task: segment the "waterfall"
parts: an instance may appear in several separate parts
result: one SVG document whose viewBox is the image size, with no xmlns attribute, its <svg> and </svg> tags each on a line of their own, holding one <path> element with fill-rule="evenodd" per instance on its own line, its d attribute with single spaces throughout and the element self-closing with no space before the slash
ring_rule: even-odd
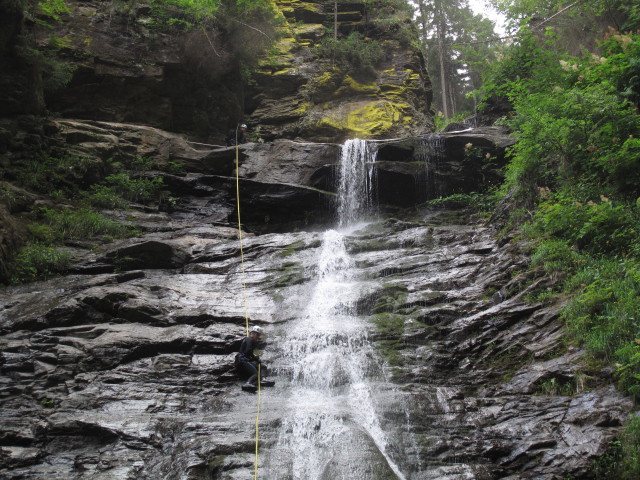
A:
<svg viewBox="0 0 640 480">
<path fill-rule="evenodd" d="M 289 325 L 280 346 L 280 372 L 286 372 L 290 379 L 290 401 L 286 408 L 275 447 L 271 452 L 267 468 L 269 479 L 317 480 L 387 478 L 406 479 L 388 452 L 389 443 L 378 418 L 373 393 L 376 382 L 384 382 L 382 364 L 368 336 L 370 324 L 355 313 L 355 304 L 359 297 L 360 283 L 354 274 L 353 261 L 347 251 L 344 233 L 331 228 L 324 233 L 314 273 L 316 280 L 306 311 Z M 375 152 L 363 140 L 349 140 L 343 145 L 338 190 L 338 225 L 346 229 L 367 214 L 373 202 L 372 187 L 374 182 L 372 165 L 375 160 Z"/>
<path fill-rule="evenodd" d="M 376 151 L 367 141 L 359 139 L 351 139 L 346 141 L 342 148 L 341 153 L 338 189 L 338 224 L 343 227 L 354 223 L 367 214 L 373 203 L 374 199 L 373 193 L 374 189 L 375 175 L 373 165 L 375 163 Z"/>
<path fill-rule="evenodd" d="M 423 189 L 419 194 L 425 199 L 430 199 L 439 194 L 434 184 L 433 172 L 438 165 L 438 162 L 443 158 L 445 149 L 444 137 L 438 134 L 430 134 L 422 139 L 418 144 L 414 153 L 414 160 L 425 163 L 424 178 L 417 178 L 418 186 L 416 188 Z"/>
</svg>

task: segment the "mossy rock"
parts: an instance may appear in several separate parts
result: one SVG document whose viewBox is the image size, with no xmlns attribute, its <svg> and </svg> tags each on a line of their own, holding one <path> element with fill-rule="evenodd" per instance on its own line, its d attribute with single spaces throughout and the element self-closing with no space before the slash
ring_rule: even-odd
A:
<svg viewBox="0 0 640 480">
<path fill-rule="evenodd" d="M 344 133 L 347 137 L 364 139 L 390 136 L 401 127 L 411 125 L 412 116 L 406 114 L 412 110 L 407 103 L 393 102 L 382 100 L 372 101 L 355 102 L 343 104 L 341 108 L 331 111 L 317 122 L 317 127 L 333 129 Z"/>
<path fill-rule="evenodd" d="M 267 278 L 267 283 L 269 283 L 271 288 L 282 288 L 303 283 L 308 279 L 304 268 L 300 263 L 294 262 L 286 262 L 280 266 L 278 273 Z"/>
<path fill-rule="evenodd" d="M 370 96 L 374 96 L 379 93 L 379 89 L 376 83 L 372 82 L 368 83 L 360 83 L 348 74 L 342 81 L 342 85 L 334 92 L 333 96 L 338 98 L 344 96 L 366 95 Z"/>
<path fill-rule="evenodd" d="M 287 257 L 294 254 L 294 253 L 303 249 L 307 247 L 306 246 L 305 242 L 301 240 L 298 240 L 286 246 L 282 251 L 278 253 L 278 256 L 283 257 Z"/>
<path fill-rule="evenodd" d="M 396 339 L 403 334 L 406 317 L 403 315 L 385 312 L 376 314 L 371 317 L 371 321 L 375 324 L 378 335 L 382 336 L 388 339 Z"/>
</svg>

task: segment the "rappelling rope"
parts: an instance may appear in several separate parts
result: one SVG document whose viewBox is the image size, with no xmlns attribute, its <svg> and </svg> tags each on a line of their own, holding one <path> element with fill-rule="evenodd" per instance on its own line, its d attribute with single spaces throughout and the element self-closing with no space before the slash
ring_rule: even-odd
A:
<svg viewBox="0 0 640 480">
<path fill-rule="evenodd" d="M 245 314 L 245 322 L 246 336 L 249 336 L 249 320 L 246 290 L 246 278 L 244 264 L 244 258 L 242 238 L 241 221 L 240 193 L 239 182 L 239 157 L 238 134 L 238 127 L 236 127 L 235 138 L 236 181 L 237 214 L 238 222 L 238 235 L 240 247 L 242 279 L 243 285 L 243 295 Z M 258 371 L 257 410 L 255 424 L 255 449 L 254 472 L 254 480 L 258 480 L 258 471 L 259 459 L 258 455 L 259 449 L 259 429 L 261 382 L 260 364 L 258 362 Z"/>
</svg>

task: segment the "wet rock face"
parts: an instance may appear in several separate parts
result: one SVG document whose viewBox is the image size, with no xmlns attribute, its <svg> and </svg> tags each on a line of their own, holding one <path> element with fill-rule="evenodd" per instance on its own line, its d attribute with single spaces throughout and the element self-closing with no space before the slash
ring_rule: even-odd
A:
<svg viewBox="0 0 640 480">
<path fill-rule="evenodd" d="M 245 318 L 267 330 L 266 364 L 276 366 L 276 387 L 262 393 L 260 428 L 260 468 L 272 478 L 289 476 L 288 456 L 282 454 L 282 438 L 287 438 L 294 392 L 292 372 L 283 360 L 290 331 L 308 307 L 319 278 L 324 229 L 334 224 L 335 178 L 340 146 L 289 141 L 243 145 L 238 149 L 243 233 L 242 253 L 238 239 L 234 148 L 205 149 L 161 130 L 115 123 L 60 120 L 46 124 L 50 144 L 80 157 L 121 159 L 149 155 L 160 163 L 182 162 L 185 174 L 145 173 L 160 177 L 178 201 L 172 212 L 129 211 L 111 214 L 138 225 L 143 235 L 91 250 L 73 249 L 74 263 L 67 277 L 0 289 L 0 477 L 10 479 L 180 479 L 249 478 L 253 471 L 256 398 L 240 390 L 232 360 L 245 333 Z M 487 154 L 498 159 L 511 140 L 497 129 L 483 129 L 376 143 L 377 196 L 381 207 L 393 207 L 394 219 L 382 217 L 346 232 L 344 242 L 352 267 L 349 278 L 358 282 L 348 306 L 365 326 L 362 341 L 374 342 L 377 366 L 386 373 L 371 388 L 378 424 L 388 440 L 386 453 L 346 411 L 329 412 L 347 429 L 358 454 L 342 449 L 317 475 L 327 479 L 348 470 L 357 458 L 363 477 L 391 478 L 389 457 L 407 479 L 554 479 L 587 476 L 590 463 L 617 433 L 633 406 L 583 360 L 584 352 L 565 347 L 557 306 L 527 302 L 527 293 L 548 280 L 532 278 L 524 248 L 515 243 L 498 244 L 492 232 L 467 212 L 420 209 L 414 204 L 440 192 L 468 192 L 485 164 Z M 25 210 L 35 200 L 9 183 L 16 195 L 15 211 Z M 3 245 L 12 239 L 1 230 Z"/>
<path fill-rule="evenodd" d="M 244 269 L 246 273 L 246 311 L 243 299 L 242 265 L 236 229 L 211 223 L 218 207 L 192 196 L 173 214 L 144 214 L 145 236 L 99 251 L 77 255 L 77 274 L 0 291 L 1 407 L 0 477 L 10 479 L 81 478 L 85 479 L 248 478 L 253 472 L 255 397 L 242 392 L 233 370 L 233 357 L 244 334 L 245 315 L 269 332 L 264 361 L 274 364 L 290 323 L 303 311 L 316 281 L 315 274 L 322 236 L 319 232 L 244 235 Z M 393 375 L 375 389 L 380 425 L 394 446 L 391 455 L 408 479 L 510 478 L 553 479 L 584 475 L 592 458 L 602 452 L 633 406 L 602 379 L 594 379 L 579 350 L 564 350 L 556 307 L 525 302 L 525 256 L 516 246 L 499 246 L 490 232 L 463 213 L 421 211 L 406 219 L 380 220 L 347 235 L 346 244 L 360 282 L 356 311 L 372 325 L 369 333 Z M 281 371 L 275 388 L 262 392 L 261 469 L 278 462 L 270 456 L 290 399 L 288 372 Z M 324 475 L 336 474 L 352 461 L 347 451 L 328 466 Z M 372 442 L 366 448 L 372 463 L 361 468 L 387 468 Z M 108 272 L 88 274 L 99 264 L 112 267 Z"/>
<path fill-rule="evenodd" d="M 198 57 L 206 49 L 211 48 L 203 38 L 196 40 L 198 34 L 166 29 L 154 24 L 151 3 L 142 2 L 133 7 L 96 1 L 70 1 L 68 3 L 71 13 L 52 26 L 56 36 L 64 45 L 58 60 L 71 63 L 75 68 L 71 81 L 62 88 L 46 92 L 45 99 L 48 109 L 68 118 L 135 123 L 187 134 L 214 143 L 222 143 L 227 129 L 242 116 L 242 96 L 238 87 L 241 82 L 238 74 L 233 71 L 233 62 L 226 58 L 218 58 L 215 67 L 204 67 Z M 41 44 L 47 44 L 52 29 L 36 29 L 35 34 Z"/>
</svg>

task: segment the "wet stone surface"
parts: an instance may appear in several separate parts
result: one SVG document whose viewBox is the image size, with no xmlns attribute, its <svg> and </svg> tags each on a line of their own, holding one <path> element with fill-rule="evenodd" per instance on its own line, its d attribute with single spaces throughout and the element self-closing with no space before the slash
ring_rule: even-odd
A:
<svg viewBox="0 0 640 480">
<path fill-rule="evenodd" d="M 375 220 L 332 235 L 340 240 L 343 250 L 327 250 L 327 234 L 319 230 L 243 235 L 244 278 L 237 231 L 228 220 L 232 210 L 227 203 L 185 194 L 175 212 L 135 212 L 135 222 L 145 227 L 142 237 L 112 243 L 94 251 L 74 249 L 75 264 L 69 276 L 0 290 L 0 477 L 12 480 L 241 479 L 253 476 L 257 396 L 243 392 L 233 368 L 233 358 L 245 333 L 245 317 L 266 329 L 268 344 L 262 358 L 274 369 L 276 386 L 261 392 L 260 463 L 261 479 L 337 478 L 345 470 L 356 478 L 445 479 L 557 479 L 586 476 L 590 463 L 617 433 L 633 406 L 582 360 L 583 352 L 565 347 L 556 305 L 531 304 L 524 297 L 539 280 L 528 277 L 526 252 L 516 244 L 499 245 L 489 229 L 464 212 L 420 211 Z M 326 328 L 326 341 L 315 333 L 317 292 L 332 252 L 349 288 L 336 288 L 341 311 L 351 312 Z M 356 384 L 348 363 L 329 375 L 336 362 L 312 342 L 318 341 L 348 359 L 351 349 L 364 355 L 360 375 L 368 384 Z M 327 457 L 317 456 L 318 468 L 311 474 L 299 459 L 310 446 L 326 445 Z M 296 422 L 302 396 L 315 397 L 318 402 L 312 423 Z M 291 440 L 311 437 L 316 432 L 328 435 L 309 445 Z M 297 387 L 306 382 L 312 388 L 305 393 Z M 336 393 L 324 399 L 327 385 Z M 345 401 L 355 391 L 356 404 Z M 309 339 L 311 351 L 300 346 Z"/>
<path fill-rule="evenodd" d="M 94 275 L 78 275 L 2 290 L 1 323 L 2 376 L 0 382 L 2 428 L 0 473 L 7 479 L 247 478 L 253 468 L 253 433 L 257 398 L 241 391 L 233 370 L 233 357 L 245 330 L 240 255 L 235 231 L 225 227 L 206 227 L 181 220 L 173 230 L 135 240 L 135 245 L 161 245 L 168 251 L 181 251 L 179 263 L 167 264 L 170 254 L 160 259 L 158 269 L 145 264 L 132 271 Z M 408 479 L 558 478 L 585 473 L 591 457 L 602 452 L 632 406 L 609 386 L 579 392 L 575 379 L 586 369 L 579 351 L 564 352 L 558 334 L 561 326 L 553 308 L 527 304 L 520 293 L 496 300 L 494 296 L 525 264 L 525 257 L 512 247 L 498 247 L 488 230 L 478 225 L 437 225 L 426 215 L 413 221 L 383 220 L 347 234 L 345 242 L 356 267 L 359 315 L 372 324 L 367 333 L 386 360 L 387 381 L 373 388 L 381 426 L 390 442 L 388 452 Z M 302 232 L 244 237 L 248 316 L 252 323 L 266 327 L 270 343 L 263 358 L 278 365 L 278 347 L 286 340 L 288 326 L 306 306 L 315 281 L 321 233 Z M 262 462 L 277 463 L 269 452 L 277 442 L 290 398 L 290 372 L 282 369 L 276 387 L 262 393 Z M 350 461 L 347 452 L 345 458 L 333 458 L 321 478 L 328 478 Z M 543 390 L 550 379 L 572 388 L 560 395 Z M 375 468 L 375 445 L 371 443 L 369 468 Z M 117 247 L 135 258 L 135 247 Z"/>
</svg>

